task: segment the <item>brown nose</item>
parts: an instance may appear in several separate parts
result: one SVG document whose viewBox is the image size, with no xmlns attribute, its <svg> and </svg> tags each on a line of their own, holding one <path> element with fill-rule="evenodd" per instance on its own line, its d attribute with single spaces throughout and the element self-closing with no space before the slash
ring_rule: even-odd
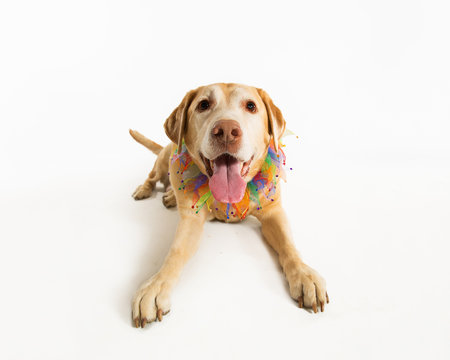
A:
<svg viewBox="0 0 450 360">
<path fill-rule="evenodd" d="M 212 137 L 218 141 L 225 144 L 234 142 L 240 140 L 242 135 L 242 131 L 238 122 L 234 120 L 219 120 L 215 125 L 212 130 Z"/>
</svg>

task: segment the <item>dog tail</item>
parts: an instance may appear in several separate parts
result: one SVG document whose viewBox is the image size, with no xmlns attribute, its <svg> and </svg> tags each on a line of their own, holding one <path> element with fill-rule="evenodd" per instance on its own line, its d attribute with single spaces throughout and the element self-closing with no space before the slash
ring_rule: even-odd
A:
<svg viewBox="0 0 450 360">
<path fill-rule="evenodd" d="M 163 148 L 162 146 L 145 137 L 145 136 L 141 134 L 138 131 L 132 130 L 130 128 L 129 132 L 130 134 L 136 141 L 144 146 L 157 155 L 160 153 Z"/>
</svg>

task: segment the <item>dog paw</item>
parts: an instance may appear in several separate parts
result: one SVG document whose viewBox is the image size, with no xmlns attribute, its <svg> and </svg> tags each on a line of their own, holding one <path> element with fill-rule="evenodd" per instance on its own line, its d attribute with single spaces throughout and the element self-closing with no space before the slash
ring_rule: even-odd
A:
<svg viewBox="0 0 450 360">
<path fill-rule="evenodd" d="M 294 270 L 289 272 L 287 275 L 290 289 L 290 293 L 293 299 L 297 300 L 299 308 L 312 308 L 315 314 L 318 312 L 318 307 L 322 312 L 324 311 L 325 303 L 329 303 L 329 299 L 326 290 L 326 285 L 325 281 L 316 271 L 305 264 L 303 264 Z"/>
<path fill-rule="evenodd" d="M 162 280 L 156 275 L 141 286 L 135 295 L 133 302 L 132 317 L 135 328 L 144 328 L 148 324 L 157 320 L 162 321 L 164 315 L 166 315 L 170 310 L 170 290 L 167 285 L 167 282 Z"/>
<path fill-rule="evenodd" d="M 168 208 L 175 207 L 177 203 L 176 204 L 176 199 L 175 194 L 172 188 L 170 186 L 164 194 L 163 193 L 162 201 L 165 207 Z"/>
<path fill-rule="evenodd" d="M 141 200 L 150 197 L 150 196 L 152 193 L 152 187 L 147 187 L 144 185 L 139 185 L 132 195 L 132 197 L 136 200 Z"/>
</svg>

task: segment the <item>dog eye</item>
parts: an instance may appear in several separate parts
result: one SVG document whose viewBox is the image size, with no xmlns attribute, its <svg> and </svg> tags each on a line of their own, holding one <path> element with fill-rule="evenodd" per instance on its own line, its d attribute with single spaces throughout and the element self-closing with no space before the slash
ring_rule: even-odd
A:
<svg viewBox="0 0 450 360">
<path fill-rule="evenodd" d="M 246 105 L 246 109 L 251 112 L 253 113 L 256 112 L 256 106 L 254 102 L 252 101 L 247 101 Z"/>
<path fill-rule="evenodd" d="M 210 102 L 207 100 L 203 100 L 198 104 L 197 109 L 200 111 L 204 111 L 208 109 L 209 109 L 210 105 Z"/>
</svg>

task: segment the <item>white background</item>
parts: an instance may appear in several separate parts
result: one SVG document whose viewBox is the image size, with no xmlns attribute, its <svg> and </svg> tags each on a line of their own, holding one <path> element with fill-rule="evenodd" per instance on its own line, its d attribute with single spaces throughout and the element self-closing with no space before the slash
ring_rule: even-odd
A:
<svg viewBox="0 0 450 360">
<path fill-rule="evenodd" d="M 449 260 L 450 238 L 450 9 L 447 1 L 220 1 L 52 1 L 3 1 L 0 6 L 0 224 L 0 358 L 5 359 L 349 359 L 450 358 Z M 290 297 L 275 255 L 263 242 L 255 219 L 236 225 L 208 223 L 200 250 L 188 264 L 172 297 L 172 311 L 163 321 L 139 330 L 131 327 L 131 299 L 137 286 L 160 267 L 175 231 L 178 213 L 163 208 L 160 191 L 147 201 L 135 202 L 130 196 L 137 185 L 143 182 L 156 157 L 131 139 L 127 131 L 131 126 L 164 145 L 168 143 L 161 125 L 189 89 L 217 81 L 245 83 L 265 88 L 285 115 L 289 128 L 299 136 L 285 139 L 288 163 L 293 168 L 283 189 L 284 203 L 302 257 L 326 278 L 331 302 L 324 313 L 315 314 L 299 309 Z"/>
</svg>

